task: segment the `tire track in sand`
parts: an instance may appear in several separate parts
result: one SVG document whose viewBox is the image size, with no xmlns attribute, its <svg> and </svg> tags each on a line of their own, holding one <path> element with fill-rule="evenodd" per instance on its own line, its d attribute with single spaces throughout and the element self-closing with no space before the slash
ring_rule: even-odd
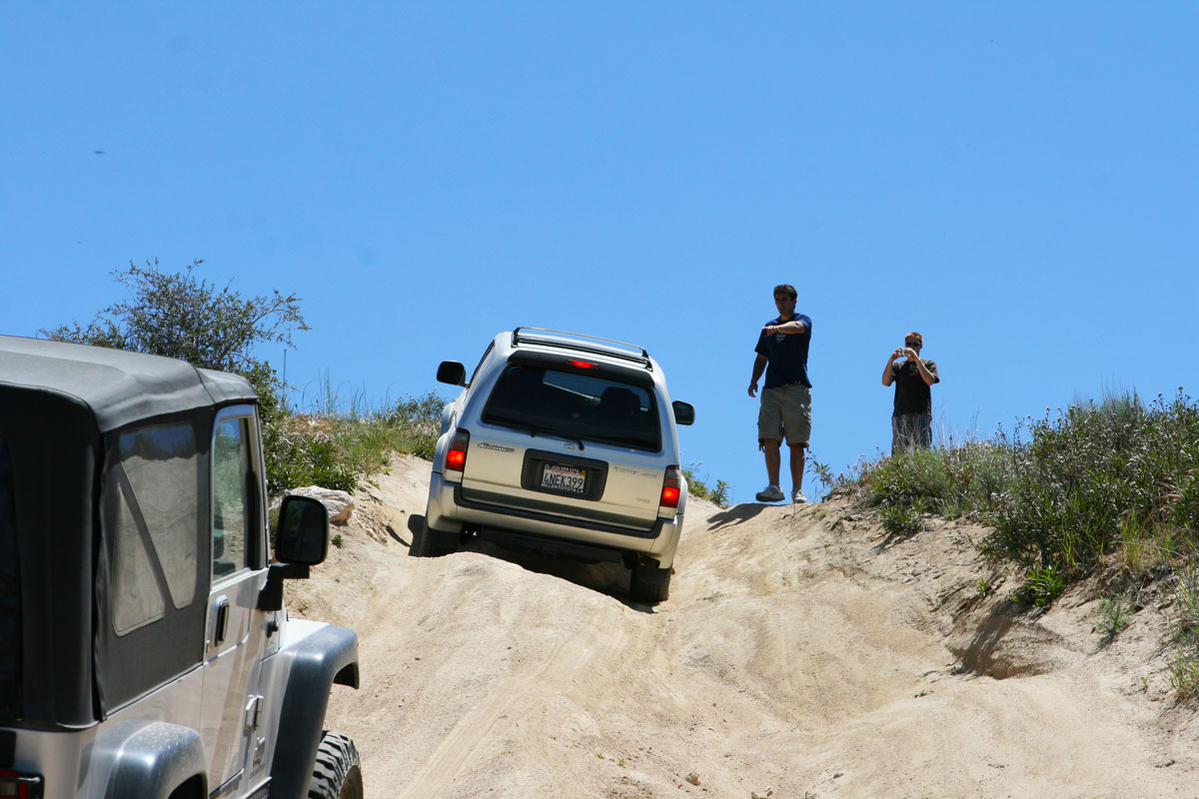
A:
<svg viewBox="0 0 1199 799">
<path fill-rule="evenodd" d="M 397 795 L 397 799 L 412 799 L 441 796 L 466 764 L 480 743 L 493 738 L 492 731 L 502 718 L 511 726 L 523 714 L 519 708 L 532 706 L 527 700 L 532 696 L 565 690 L 588 662 L 598 659 L 610 662 L 625 649 L 627 636 L 625 626 L 617 621 L 623 609 L 611 604 L 605 610 L 602 620 L 580 627 L 558 645 L 550 655 L 532 670 L 524 669 L 495 684 L 489 691 L 487 697 L 458 721 L 412 778 Z"/>
</svg>

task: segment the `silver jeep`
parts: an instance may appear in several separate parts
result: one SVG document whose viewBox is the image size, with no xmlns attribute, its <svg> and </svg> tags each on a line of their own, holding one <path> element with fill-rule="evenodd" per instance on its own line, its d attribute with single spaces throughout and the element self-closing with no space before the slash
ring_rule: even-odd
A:
<svg viewBox="0 0 1199 799">
<path fill-rule="evenodd" d="M 411 554 L 421 556 L 445 554 L 473 535 L 503 544 L 581 560 L 623 562 L 630 570 L 630 594 L 638 601 L 655 602 L 666 599 L 686 503 L 687 485 L 681 470 L 677 425 L 694 422 L 693 406 L 670 399 L 662 367 L 641 347 L 581 334 L 522 327 L 495 336 L 468 382 L 463 364 L 450 360 L 439 365 L 438 380 L 464 389 L 443 411 L 441 434 L 435 449 L 424 527 L 414 537 Z"/>
<path fill-rule="evenodd" d="M 283 580 L 305 577 L 327 552 L 328 516 L 320 502 L 296 497 L 284 499 L 275 533 L 275 562 L 269 562 L 264 473 L 254 392 L 244 379 L 166 358 L 64 343 L 0 336 L 0 797 L 23 799 L 361 798 L 362 781 L 357 752 L 351 739 L 323 730 L 330 685 L 358 686 L 357 636 L 350 629 L 288 618 L 283 605 Z"/>
</svg>

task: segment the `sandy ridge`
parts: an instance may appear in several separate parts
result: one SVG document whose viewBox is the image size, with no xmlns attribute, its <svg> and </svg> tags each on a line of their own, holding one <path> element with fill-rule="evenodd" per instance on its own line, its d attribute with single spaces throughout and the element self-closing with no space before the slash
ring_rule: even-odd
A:
<svg viewBox="0 0 1199 799">
<path fill-rule="evenodd" d="M 592 797 L 758 796 L 795 797 L 1199 796 L 1194 714 L 1169 705 L 1161 640 L 1167 610 L 1148 608 L 1111 644 L 1094 630 L 1096 605 L 1067 595 L 1048 615 L 1014 617 L 1003 595 L 1011 587 L 977 560 L 974 543 L 985 531 L 968 523 L 937 523 L 911 540 L 891 541 L 870 519 L 839 500 L 799 508 L 746 505 L 724 510 L 692 500 L 670 600 L 652 609 L 624 599 L 627 578 L 613 567 L 559 564 L 483 546 L 434 560 L 407 557 L 408 522 L 423 511 L 428 463 L 402 456 L 363 493 L 350 526 L 336 529 L 344 541 L 308 581 L 288 585 L 291 612 L 353 626 L 359 631 L 363 689 L 336 690 L 327 725 L 352 735 L 359 744 L 369 797 L 587 796 Z M 996 591 L 982 597 L 977 582 L 984 573 Z"/>
</svg>

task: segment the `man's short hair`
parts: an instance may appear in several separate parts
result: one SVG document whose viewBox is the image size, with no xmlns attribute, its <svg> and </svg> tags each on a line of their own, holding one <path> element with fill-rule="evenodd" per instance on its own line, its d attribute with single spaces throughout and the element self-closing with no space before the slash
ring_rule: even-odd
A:
<svg viewBox="0 0 1199 799">
<path fill-rule="evenodd" d="M 908 333 L 905 337 L 905 343 L 909 341 L 914 341 L 917 343 L 922 345 L 923 338 L 921 334 L 915 331 L 913 331 Z"/>
<path fill-rule="evenodd" d="M 773 291 L 773 297 L 782 294 L 787 296 L 793 300 L 797 299 L 797 291 L 794 286 L 787 284 L 776 285 Z"/>
</svg>

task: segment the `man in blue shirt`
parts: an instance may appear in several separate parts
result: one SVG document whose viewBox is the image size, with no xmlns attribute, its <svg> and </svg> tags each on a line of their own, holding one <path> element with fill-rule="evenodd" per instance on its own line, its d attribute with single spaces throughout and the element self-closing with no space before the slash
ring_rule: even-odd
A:
<svg viewBox="0 0 1199 799">
<path fill-rule="evenodd" d="M 780 486 L 781 442 L 785 439 L 789 448 L 793 503 L 806 502 L 802 489 L 805 454 L 804 450 L 809 446 L 811 415 L 810 381 L 806 371 L 812 323 L 808 316 L 796 313 L 797 290 L 792 286 L 784 284 L 774 287 L 774 299 L 780 315 L 763 326 L 755 349 L 756 355 L 748 393 L 751 398 L 757 396 L 758 382 L 765 371 L 765 381 L 760 402 L 758 433 L 760 447 L 764 453 L 769 485 L 755 496 L 759 502 L 779 502 L 785 498 Z"/>
</svg>

